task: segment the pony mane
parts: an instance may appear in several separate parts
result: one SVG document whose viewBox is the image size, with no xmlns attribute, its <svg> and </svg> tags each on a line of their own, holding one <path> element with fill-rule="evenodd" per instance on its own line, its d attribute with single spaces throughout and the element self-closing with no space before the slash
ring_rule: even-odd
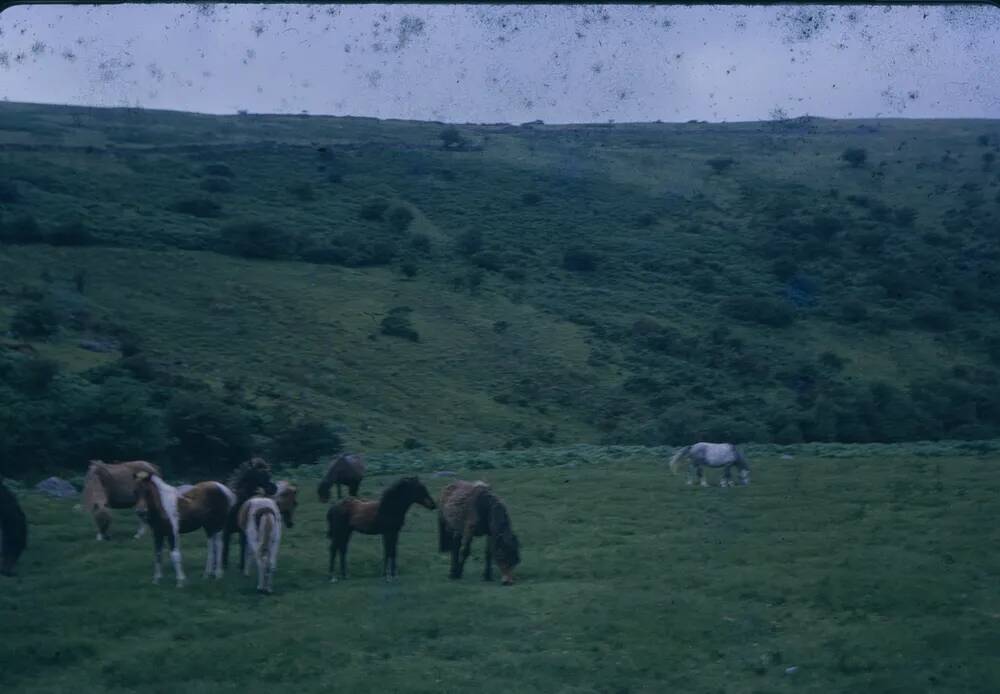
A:
<svg viewBox="0 0 1000 694">
<path fill-rule="evenodd" d="M 262 458 L 255 456 L 236 467 L 231 474 L 226 484 L 228 488 L 239 493 L 249 474 L 256 471 L 265 470 L 270 476 L 271 470 L 270 464 Z"/>
</svg>

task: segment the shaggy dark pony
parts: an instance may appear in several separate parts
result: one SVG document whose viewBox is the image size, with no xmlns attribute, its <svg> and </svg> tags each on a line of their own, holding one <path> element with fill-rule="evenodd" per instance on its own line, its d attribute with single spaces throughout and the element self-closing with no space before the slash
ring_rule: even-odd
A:
<svg viewBox="0 0 1000 694">
<path fill-rule="evenodd" d="M 327 470 L 326 474 L 320 482 L 317 490 L 320 501 L 325 502 L 329 501 L 331 487 L 336 483 L 338 499 L 342 498 L 341 485 L 347 485 L 349 496 L 357 496 L 358 491 L 365 474 L 366 470 L 361 454 L 350 454 L 344 453 L 334 459 Z"/>
<path fill-rule="evenodd" d="M 494 558 L 499 566 L 503 585 L 513 585 L 513 569 L 520 562 L 519 541 L 513 530 L 505 504 L 496 496 L 485 482 L 456 481 L 442 489 L 439 502 L 439 551 L 451 553 L 451 564 L 450 577 L 456 579 L 461 578 L 465 563 L 471 551 L 471 543 L 474 537 L 488 535 L 483 580 L 492 581 L 492 562 Z"/>
<path fill-rule="evenodd" d="M 398 537 L 404 524 L 407 511 L 415 503 L 433 511 L 436 506 L 427 489 L 417 477 L 405 477 L 396 481 L 385 490 L 378 501 L 364 501 L 351 497 L 331 506 L 327 513 L 328 533 L 330 540 L 330 560 L 329 569 L 332 583 L 336 581 L 335 566 L 338 552 L 340 556 L 340 577 L 346 579 L 346 554 L 351 535 L 354 531 L 372 535 L 382 535 L 384 558 L 383 568 L 385 579 L 389 580 L 397 576 L 396 558 Z"/>
<path fill-rule="evenodd" d="M 27 546 L 27 523 L 26 518 L 15 496 L 4 484 L 0 481 L 0 575 L 7 576 L 15 576 L 15 566 L 21 554 Z"/>
<path fill-rule="evenodd" d="M 271 480 L 271 467 L 263 458 L 254 457 L 235 468 L 226 485 L 236 495 L 236 504 L 231 508 L 227 523 L 222 536 L 222 567 L 227 569 L 230 539 L 231 533 L 240 532 L 240 566 L 243 566 L 246 553 L 246 537 L 240 529 L 238 521 L 238 513 L 241 506 L 248 500 L 256 495 L 258 489 L 262 489 L 265 495 L 272 496 L 277 493 L 277 485 Z"/>
</svg>

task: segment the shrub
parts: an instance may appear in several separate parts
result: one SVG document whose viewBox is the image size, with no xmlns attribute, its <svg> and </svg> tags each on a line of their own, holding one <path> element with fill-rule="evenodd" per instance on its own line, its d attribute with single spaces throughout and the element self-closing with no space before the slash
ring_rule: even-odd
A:
<svg viewBox="0 0 1000 694">
<path fill-rule="evenodd" d="M 220 177 L 209 177 L 203 179 L 200 184 L 200 187 L 207 192 L 214 193 L 227 193 L 233 191 L 233 184 L 228 178 Z"/>
<path fill-rule="evenodd" d="M 289 185 L 287 189 L 290 194 L 302 202 L 309 202 L 315 200 L 316 197 L 315 192 L 311 184 L 307 182 L 302 182 L 290 185 Z"/>
<path fill-rule="evenodd" d="M 410 238 L 410 244 L 412 248 L 420 253 L 425 254 L 429 253 L 431 249 L 431 238 L 425 234 L 419 233 L 417 234 L 413 234 Z"/>
<path fill-rule="evenodd" d="M 21 198 L 20 192 L 17 186 L 12 180 L 4 179 L 0 179 L 0 203 L 6 203 L 10 204 L 20 202 Z"/>
<path fill-rule="evenodd" d="M 483 245 L 483 239 L 480 231 L 471 229 L 462 233 L 456 240 L 456 249 L 460 255 L 467 256 L 471 256 L 480 251 Z"/>
<path fill-rule="evenodd" d="M 783 281 L 787 281 L 796 274 L 798 269 L 797 264 L 795 261 L 789 258 L 780 258 L 772 264 L 772 271 L 779 280 Z"/>
<path fill-rule="evenodd" d="M 31 214 L 20 215 L 5 223 L 0 229 L 0 240 L 7 243 L 26 244 L 40 243 L 44 241 L 44 237 L 40 227 L 37 221 Z"/>
<path fill-rule="evenodd" d="M 772 327 L 787 327 L 795 321 L 795 311 L 783 302 L 773 299 L 762 297 L 743 296 L 732 298 L 724 304 L 724 312 L 731 317 L 741 320 L 758 323 Z"/>
<path fill-rule="evenodd" d="M 55 334 L 59 326 L 59 317 L 53 306 L 48 302 L 44 302 L 21 307 L 17 310 L 11 320 L 10 329 L 15 336 L 22 338 L 46 338 Z"/>
<path fill-rule="evenodd" d="M 511 281 L 520 282 L 525 280 L 527 276 L 527 272 L 523 268 L 517 267 L 506 267 L 502 272 L 503 276 Z"/>
<path fill-rule="evenodd" d="M 862 148 L 846 148 L 840 158 L 854 168 L 858 168 L 864 165 L 867 160 L 867 151 Z"/>
<path fill-rule="evenodd" d="M 201 218 L 207 218 L 216 217 L 221 214 L 221 205 L 215 201 L 207 198 L 189 198 L 175 201 L 170 207 L 172 211 Z"/>
<path fill-rule="evenodd" d="M 830 239 L 844 228 L 844 224 L 841 219 L 827 215 L 815 215 L 812 220 L 810 230 L 813 235 L 825 241 Z"/>
<path fill-rule="evenodd" d="M 48 234 L 47 239 L 52 245 L 61 246 L 84 246 L 96 243 L 96 239 L 89 229 L 81 222 L 72 222 L 60 226 L 56 228 Z"/>
<path fill-rule="evenodd" d="M 639 228 L 647 228 L 652 226 L 656 223 L 657 219 L 656 215 L 651 212 L 644 212 L 637 216 L 635 224 Z"/>
<path fill-rule="evenodd" d="M 453 126 L 449 126 L 442 130 L 439 136 L 442 142 L 443 148 L 448 148 L 460 145 L 465 141 L 459 130 Z"/>
<path fill-rule="evenodd" d="M 173 442 L 170 448 L 171 456 L 179 468 L 185 468 L 220 474 L 224 474 L 251 455 L 253 444 L 250 422 L 244 413 L 207 393 L 178 393 L 170 401 L 166 409 L 166 420 L 168 432 Z"/>
<path fill-rule="evenodd" d="M 735 160 L 727 157 L 719 157 L 717 158 L 709 159 L 706 163 L 711 167 L 714 173 L 719 174 L 725 173 L 729 168 L 735 164 Z"/>
<path fill-rule="evenodd" d="M 235 175 L 230 167 L 223 163 L 213 163 L 205 166 L 202 170 L 205 175 L 215 176 L 220 177 L 233 178 Z"/>
<path fill-rule="evenodd" d="M 391 227 L 398 232 L 405 232 L 409 227 L 415 216 L 413 212 L 408 207 L 402 206 L 396 206 L 389 212 L 388 220 Z"/>
<path fill-rule="evenodd" d="M 408 260 L 402 262 L 400 268 L 402 274 L 408 278 L 412 278 L 416 276 L 419 270 L 417 264 L 412 261 Z"/>
<path fill-rule="evenodd" d="M 912 208 L 904 207 L 895 210 L 894 217 L 894 221 L 897 226 L 908 228 L 913 226 L 917 216 L 917 212 Z"/>
<path fill-rule="evenodd" d="M 845 302 L 840 309 L 841 318 L 848 323 L 857 323 L 868 319 L 868 310 L 865 304 L 859 301 L 854 300 Z"/>
<path fill-rule="evenodd" d="M 542 199 L 541 195 L 535 192 L 526 192 L 521 197 L 521 203 L 527 206 L 532 206 L 536 205 L 540 203 Z"/>
<path fill-rule="evenodd" d="M 575 272 L 592 272 L 596 270 L 598 265 L 598 256 L 594 253 L 585 249 L 577 248 L 565 250 L 563 257 L 563 267 L 567 270 Z"/>
<path fill-rule="evenodd" d="M 409 450 L 413 450 L 420 449 L 425 447 L 423 443 L 417 439 L 412 437 L 404 439 L 403 445 L 404 449 Z"/>
<path fill-rule="evenodd" d="M 472 263 L 478 267 L 494 272 L 498 272 L 502 270 L 504 265 L 502 256 L 497 252 L 488 250 L 475 253 L 470 259 Z"/>
<path fill-rule="evenodd" d="M 412 325 L 407 315 L 403 312 L 395 312 L 387 316 L 381 321 L 380 328 L 381 333 L 389 336 L 400 337 L 415 342 L 419 342 L 419 335 Z"/>
<path fill-rule="evenodd" d="M 381 221 L 389 205 L 388 201 L 381 198 L 373 198 L 363 204 L 359 211 L 359 215 L 362 219 L 370 221 Z"/>
<path fill-rule="evenodd" d="M 274 436 L 270 452 L 273 459 L 277 462 L 299 464 L 311 464 L 324 457 L 337 453 L 342 449 L 343 443 L 340 436 L 325 422 L 313 419 L 306 419 L 292 425 Z"/>
<path fill-rule="evenodd" d="M 221 230 L 222 251 L 249 258 L 273 259 L 287 257 L 294 252 L 297 244 L 295 237 L 282 230 L 258 221 L 247 221 L 229 224 Z"/>
<path fill-rule="evenodd" d="M 924 307 L 916 312 L 913 318 L 913 323 L 918 327 L 923 329 L 941 332 L 953 329 L 954 325 L 954 316 L 947 310 L 935 307 Z"/>
</svg>

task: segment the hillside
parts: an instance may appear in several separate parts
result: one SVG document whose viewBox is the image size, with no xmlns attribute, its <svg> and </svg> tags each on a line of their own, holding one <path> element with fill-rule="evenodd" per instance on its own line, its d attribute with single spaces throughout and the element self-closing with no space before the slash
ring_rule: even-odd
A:
<svg viewBox="0 0 1000 694">
<path fill-rule="evenodd" d="M 746 441 L 882 441 L 1000 437 L 1000 284 L 999 122 L 824 119 L 724 124 L 458 125 L 449 140 L 443 124 L 349 118 L 240 115 L 226 117 L 121 109 L 94 109 L 2 103 L 0 107 L 0 322 L 8 326 L 3 427 L 24 437 L 26 405 L 88 392 L 91 422 L 103 423 L 109 399 L 120 405 L 116 433 L 76 447 L 111 456 L 178 450 L 180 393 L 225 404 L 242 423 L 244 447 L 270 445 L 298 421 L 329 424 L 350 447 L 468 449 L 582 442 L 657 445 L 706 438 Z M 42 431 L 5 452 L 21 457 L 52 435 Z M 864 161 L 843 158 L 848 149 L 864 150 Z M 67 463 L 54 449 L 46 462 Z"/>
</svg>

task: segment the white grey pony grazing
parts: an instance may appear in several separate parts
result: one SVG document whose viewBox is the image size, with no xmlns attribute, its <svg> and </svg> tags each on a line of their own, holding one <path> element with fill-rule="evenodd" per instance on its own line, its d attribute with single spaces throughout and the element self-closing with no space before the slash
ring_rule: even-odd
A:
<svg viewBox="0 0 1000 694">
<path fill-rule="evenodd" d="M 675 473 L 680 462 L 684 459 L 688 464 L 688 473 L 687 484 L 692 485 L 696 476 L 702 486 L 708 486 L 703 473 L 703 466 L 715 468 L 723 467 L 724 471 L 719 485 L 723 487 L 736 486 L 731 476 L 731 469 L 733 465 L 738 469 L 741 484 L 747 486 L 750 482 L 750 470 L 748 462 L 742 452 L 733 444 L 700 442 L 689 446 L 683 447 L 676 452 L 669 462 L 671 471 Z M 692 477 L 692 467 L 695 473 Z"/>
</svg>

